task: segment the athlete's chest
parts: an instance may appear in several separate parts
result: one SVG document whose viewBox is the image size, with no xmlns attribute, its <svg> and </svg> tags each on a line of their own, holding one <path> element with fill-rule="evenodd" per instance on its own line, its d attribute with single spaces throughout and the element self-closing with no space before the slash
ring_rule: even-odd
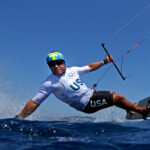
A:
<svg viewBox="0 0 150 150">
<path fill-rule="evenodd" d="M 65 74 L 62 76 L 61 77 L 59 80 L 59 82 L 63 84 L 65 87 L 65 88 L 76 91 L 80 89 L 80 88 L 83 84 L 82 80 L 80 78 L 79 74 L 75 71 L 71 70 L 67 70 Z"/>
</svg>

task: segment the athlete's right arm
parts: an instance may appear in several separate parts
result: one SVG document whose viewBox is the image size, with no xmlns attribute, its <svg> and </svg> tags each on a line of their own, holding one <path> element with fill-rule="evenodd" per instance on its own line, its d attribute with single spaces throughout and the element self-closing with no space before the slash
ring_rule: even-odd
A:
<svg viewBox="0 0 150 150">
<path fill-rule="evenodd" d="M 105 64 L 109 63 L 113 61 L 113 57 L 112 56 L 108 56 L 108 54 L 106 54 L 105 60 L 93 63 L 92 63 L 88 65 L 90 69 L 90 71 L 93 71 L 98 69 L 104 65 Z M 104 61 L 105 61 L 105 62 L 104 63 Z"/>
<path fill-rule="evenodd" d="M 15 116 L 15 118 L 21 118 L 22 119 L 27 117 L 32 113 L 38 108 L 39 104 L 38 104 L 32 100 L 30 100 L 25 106 L 21 112 L 21 113 Z"/>
<path fill-rule="evenodd" d="M 28 102 L 27 103 L 23 109 L 20 114 L 16 115 L 16 118 L 22 118 L 22 119 L 27 117 L 34 112 L 45 99 L 49 96 L 52 91 L 51 84 L 49 81 L 45 81 L 41 86 L 39 92 Z"/>
</svg>

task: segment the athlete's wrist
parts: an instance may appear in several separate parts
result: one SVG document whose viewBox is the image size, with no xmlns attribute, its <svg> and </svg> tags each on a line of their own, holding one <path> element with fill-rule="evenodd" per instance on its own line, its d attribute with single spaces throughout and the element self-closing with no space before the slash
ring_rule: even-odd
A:
<svg viewBox="0 0 150 150">
<path fill-rule="evenodd" d="M 106 65 L 108 63 L 106 59 L 100 61 L 103 63 L 101 64 Z"/>
</svg>

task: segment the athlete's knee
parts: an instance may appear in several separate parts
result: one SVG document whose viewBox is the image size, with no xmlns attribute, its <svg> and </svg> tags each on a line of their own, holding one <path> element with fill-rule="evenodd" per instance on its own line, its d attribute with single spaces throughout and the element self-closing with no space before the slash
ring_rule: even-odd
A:
<svg viewBox="0 0 150 150">
<path fill-rule="evenodd" d="M 124 98 L 124 96 L 120 94 L 116 93 L 112 93 L 113 97 L 113 101 L 116 102 L 120 101 L 118 100 L 123 100 Z"/>
</svg>

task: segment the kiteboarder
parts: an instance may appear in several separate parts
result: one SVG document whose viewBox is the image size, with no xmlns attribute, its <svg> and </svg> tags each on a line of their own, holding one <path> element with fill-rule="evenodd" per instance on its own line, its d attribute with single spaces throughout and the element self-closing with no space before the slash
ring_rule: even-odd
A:
<svg viewBox="0 0 150 150">
<path fill-rule="evenodd" d="M 24 118 L 28 116 L 37 109 L 40 105 L 49 95 L 53 93 L 57 98 L 64 102 L 68 104 L 75 109 L 88 114 L 96 112 L 101 109 L 109 107 L 114 105 L 131 112 L 132 113 L 137 112 L 143 115 L 144 117 L 149 111 L 149 105 L 144 107 L 138 107 L 137 104 L 133 104 L 120 94 L 110 91 L 95 91 L 95 90 L 91 88 L 87 88 L 87 87 L 84 82 L 80 79 L 80 76 L 90 72 L 98 69 L 105 65 L 114 61 L 112 56 L 110 56 L 106 55 L 105 59 L 100 61 L 89 64 L 85 66 L 79 67 L 74 67 L 66 68 L 66 62 L 64 57 L 62 53 L 58 52 L 52 52 L 47 55 L 46 60 L 49 67 L 52 73 L 48 76 L 48 77 L 41 85 L 40 89 L 34 97 L 30 100 L 27 103 L 21 112 L 17 116 L 16 114 L 16 118 Z"/>
</svg>

